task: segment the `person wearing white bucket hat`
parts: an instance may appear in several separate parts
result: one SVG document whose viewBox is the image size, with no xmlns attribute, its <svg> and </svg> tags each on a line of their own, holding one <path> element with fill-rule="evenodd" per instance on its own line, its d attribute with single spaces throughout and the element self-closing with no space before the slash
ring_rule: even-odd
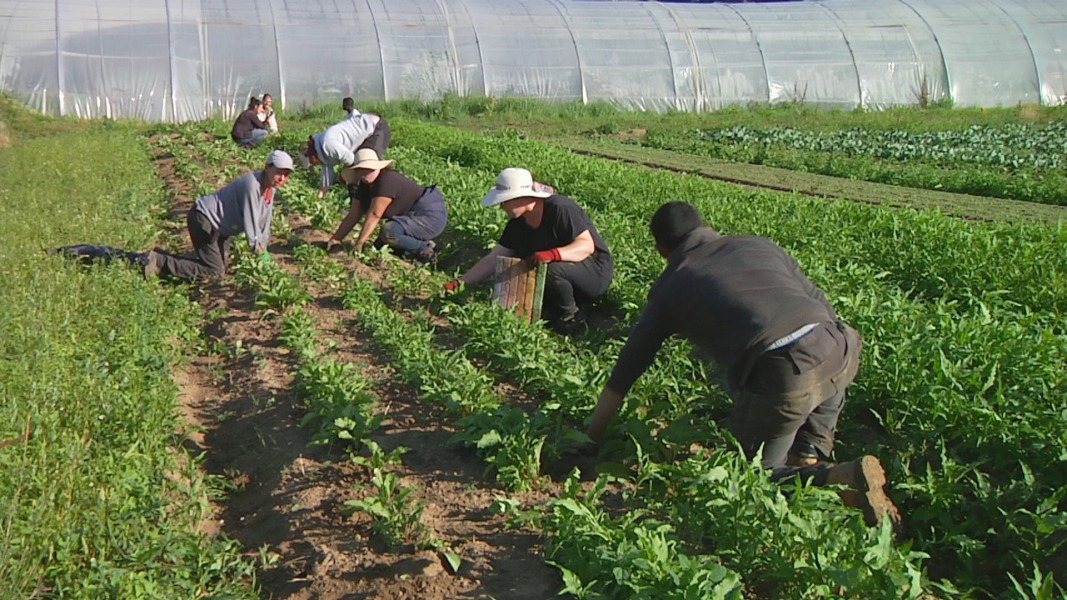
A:
<svg viewBox="0 0 1067 600">
<path fill-rule="evenodd" d="M 185 280 L 224 274 L 227 267 L 230 239 L 244 232 L 251 249 L 265 259 L 269 258 L 267 248 L 271 235 L 271 225 L 276 191 L 286 184 L 294 166 L 292 156 L 281 150 L 274 150 L 269 154 L 263 171 L 246 173 L 216 192 L 198 198 L 188 213 L 187 226 L 197 258 L 185 258 L 154 250 L 148 253 L 144 270 L 145 279 L 161 276 L 169 276 Z"/>
<path fill-rule="evenodd" d="M 402 256 L 414 258 L 421 262 L 431 264 L 436 262 L 435 239 L 447 226 L 447 209 L 444 197 L 436 186 L 425 187 L 393 169 L 394 161 L 381 159 L 373 149 L 363 148 L 355 153 L 355 163 L 341 171 L 341 178 L 348 184 L 351 201 L 349 212 L 327 243 L 328 251 L 340 243 L 362 218 L 363 225 L 354 245 L 357 251 L 361 250 L 381 223 L 379 242 L 388 246 Z"/>
<path fill-rule="evenodd" d="M 367 113 L 356 113 L 322 132 L 309 136 L 307 144 L 299 153 L 299 158 L 302 168 L 308 168 L 322 164 L 321 184 L 317 194 L 321 199 L 329 189 L 336 181 L 334 169 L 339 166 L 344 168 L 355 164 L 355 152 L 363 147 L 373 149 L 379 157 L 384 156 L 391 141 L 391 130 L 385 119 L 378 115 Z"/>
<path fill-rule="evenodd" d="M 482 198 L 482 207 L 500 207 L 510 219 L 494 248 L 465 273 L 445 286 L 450 292 L 462 284 L 472 284 L 484 280 L 494 272 L 497 257 L 510 256 L 548 264 L 543 309 L 551 327 L 561 334 L 571 335 L 583 332 L 586 326 L 577 302 L 596 299 L 605 293 L 613 278 L 613 257 L 588 214 L 571 198 L 556 193 L 552 187 L 535 181 L 528 169 L 512 167 L 499 172 L 495 187 Z"/>
</svg>

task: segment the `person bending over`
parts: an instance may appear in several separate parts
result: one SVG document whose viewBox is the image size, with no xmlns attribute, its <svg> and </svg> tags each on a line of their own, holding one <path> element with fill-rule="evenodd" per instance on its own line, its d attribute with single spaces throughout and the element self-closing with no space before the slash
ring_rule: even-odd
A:
<svg viewBox="0 0 1067 600">
<path fill-rule="evenodd" d="M 349 212 L 328 242 L 328 251 L 340 243 L 362 218 L 363 224 L 354 244 L 356 251 L 361 250 L 380 225 L 379 241 L 395 250 L 398 254 L 430 264 L 436 263 L 435 239 L 447 226 L 447 209 L 444 197 L 436 186 L 425 187 L 396 171 L 392 160 L 381 160 L 374 150 L 365 148 L 357 151 L 355 163 L 341 172 L 341 178 L 348 183 L 351 201 Z"/>
<path fill-rule="evenodd" d="M 862 509 L 868 524 L 879 525 L 886 515 L 899 522 L 899 513 L 884 491 L 885 475 L 879 460 L 871 455 L 841 464 L 828 462 L 834 447 L 836 429 L 848 388 L 858 371 L 862 337 L 838 316 L 824 293 L 806 277 L 794 259 L 769 239 L 756 236 L 725 236 L 706 225 L 695 207 L 681 201 L 663 204 L 652 217 L 650 227 L 657 251 L 668 262 L 649 292 L 648 301 L 631 332 L 600 395 L 587 432 L 595 446 L 603 441 L 609 424 L 634 382 L 652 363 L 661 345 L 670 335 L 685 338 L 714 363 L 727 383 L 727 392 L 734 402 L 730 429 L 750 459 L 762 450 L 762 467 L 771 470 L 773 480 L 803 476 L 816 485 L 844 484 L 851 489 L 840 494 L 847 505 Z M 586 454 L 593 454 L 596 447 L 586 447 Z"/>
<path fill-rule="evenodd" d="M 244 233 L 252 250 L 257 254 L 265 255 L 270 240 L 271 224 L 276 192 L 285 185 L 293 169 L 293 161 L 290 155 L 278 149 L 270 153 L 263 171 L 246 173 L 214 193 L 199 197 L 187 215 L 187 226 L 196 256 L 191 258 L 172 255 L 157 249 L 149 252 L 144 269 L 145 278 L 168 276 L 186 280 L 221 275 L 227 270 L 231 237 Z"/>
</svg>

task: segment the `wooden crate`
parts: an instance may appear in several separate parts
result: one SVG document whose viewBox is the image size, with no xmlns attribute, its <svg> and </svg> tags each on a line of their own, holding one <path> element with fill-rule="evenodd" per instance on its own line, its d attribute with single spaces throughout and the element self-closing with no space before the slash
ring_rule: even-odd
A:
<svg viewBox="0 0 1067 600">
<path fill-rule="evenodd" d="M 502 307 L 513 309 L 516 314 L 533 322 L 540 319 L 547 267 L 544 263 L 532 266 L 522 259 L 509 257 L 498 257 L 495 267 L 493 297 Z"/>
</svg>

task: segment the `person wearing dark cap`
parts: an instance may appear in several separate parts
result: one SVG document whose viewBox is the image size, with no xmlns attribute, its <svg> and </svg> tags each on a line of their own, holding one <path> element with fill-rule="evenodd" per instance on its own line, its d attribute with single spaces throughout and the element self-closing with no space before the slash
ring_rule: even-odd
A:
<svg viewBox="0 0 1067 600">
<path fill-rule="evenodd" d="M 494 273 L 497 257 L 517 257 L 548 265 L 544 291 L 543 310 L 551 327 L 559 333 L 566 335 L 581 334 L 587 328 L 577 302 L 596 299 L 606 292 L 614 276 L 613 256 L 588 214 L 571 198 L 556 193 L 552 187 L 534 181 L 531 173 L 525 168 L 507 168 L 499 173 L 495 187 L 486 194 L 481 202 L 483 207 L 499 206 L 507 215 L 509 220 L 495 247 L 459 278 L 445 285 L 446 290 L 453 291 L 461 284 L 472 284 L 483 280 Z"/>
<path fill-rule="evenodd" d="M 231 130 L 231 138 L 238 144 L 244 147 L 252 147 L 263 141 L 268 135 L 268 125 L 262 121 L 260 117 L 264 110 L 263 104 L 258 98 L 252 97 L 249 102 L 248 107 L 237 117 Z"/>
<path fill-rule="evenodd" d="M 336 180 L 335 168 L 339 167 L 343 169 L 352 166 L 355 161 L 355 154 L 359 149 L 368 148 L 374 150 L 379 157 L 384 157 L 391 140 L 391 130 L 385 119 L 374 113 L 358 113 L 332 126 L 320 133 L 309 136 L 306 146 L 300 151 L 299 159 L 303 168 L 309 168 L 316 165 L 322 165 L 321 184 L 318 191 L 319 198 L 323 197 Z"/>
<path fill-rule="evenodd" d="M 887 479 L 877 458 L 870 456 L 839 464 L 827 462 L 834 448 L 836 425 L 845 402 L 846 390 L 858 372 L 861 338 L 852 327 L 840 320 L 825 294 L 803 274 L 797 262 L 775 243 L 761 236 L 721 235 L 705 224 L 696 207 L 684 202 L 668 202 L 655 211 L 650 226 L 656 250 L 668 263 L 650 290 L 647 303 L 632 330 L 599 397 L 587 432 L 594 445 L 583 449 L 587 455 L 595 452 L 633 383 L 650 366 L 663 342 L 672 335 L 685 338 L 715 363 L 727 384 L 727 392 L 734 401 L 731 430 L 749 458 L 762 451 L 762 464 L 776 481 L 801 476 L 816 485 L 843 484 L 850 489 L 840 492 L 845 504 L 862 509 L 868 524 L 879 525 L 886 515 L 899 522 L 899 513 L 883 489 Z"/>
<path fill-rule="evenodd" d="M 264 170 L 244 174 L 217 191 L 197 199 L 187 215 L 187 226 L 195 253 L 194 258 L 176 256 L 157 249 L 149 251 L 143 271 L 146 278 L 166 276 L 187 280 L 220 275 L 226 271 L 231 238 L 244 232 L 252 250 L 263 257 L 267 257 L 276 192 L 286 184 L 294 166 L 290 155 L 280 150 L 274 150 L 268 157 Z"/>
</svg>

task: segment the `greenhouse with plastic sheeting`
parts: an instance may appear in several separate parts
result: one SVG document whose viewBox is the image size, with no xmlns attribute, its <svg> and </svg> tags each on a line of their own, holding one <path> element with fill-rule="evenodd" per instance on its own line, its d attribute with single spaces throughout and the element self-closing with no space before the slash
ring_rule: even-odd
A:
<svg viewBox="0 0 1067 600">
<path fill-rule="evenodd" d="M 947 102 L 958 106 L 1059 105 L 1067 100 L 1067 2 L 1052 0 L 825 0 L 762 3 L 756 2 L 679 3 L 589 0 L 0 0 L 0 89 L 46 114 L 173 121 L 236 116 L 251 96 L 269 93 L 287 110 L 298 110 L 347 96 L 363 99 L 433 99 L 448 95 L 517 96 L 580 102 L 606 101 L 632 109 L 698 111 L 755 103 L 801 102 L 831 108 L 882 108 Z"/>
</svg>

